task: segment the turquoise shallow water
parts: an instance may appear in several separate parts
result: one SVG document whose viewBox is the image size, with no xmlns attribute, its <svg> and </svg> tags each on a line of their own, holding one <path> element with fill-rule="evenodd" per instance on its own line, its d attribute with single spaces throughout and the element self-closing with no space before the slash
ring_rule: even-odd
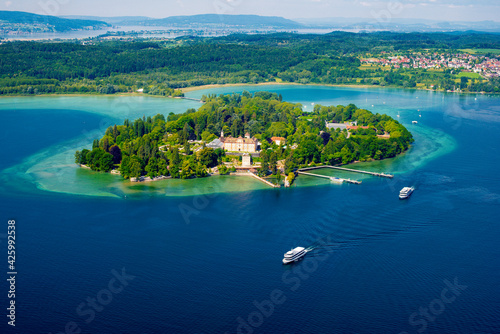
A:
<svg viewBox="0 0 500 334">
<path fill-rule="evenodd" d="M 151 98 L 93 97 L 0 98 L 0 115 L 8 126 L 2 135 L 0 170 L 0 204 L 3 220 L 16 219 L 17 236 L 17 324 L 15 332 L 2 321 L 1 332 L 44 333 L 65 332 L 65 326 L 74 324 L 84 333 L 489 333 L 500 333 L 499 293 L 498 289 L 500 257 L 498 248 L 500 201 L 499 185 L 500 99 L 495 97 L 395 90 L 289 86 L 250 86 L 191 92 L 189 96 L 198 98 L 202 94 L 265 89 L 281 93 L 285 99 L 312 107 L 312 103 L 355 105 L 396 116 L 411 130 L 417 141 L 407 153 L 393 160 L 352 165 L 356 168 L 395 173 L 394 180 L 326 170 L 319 173 L 363 180 L 362 185 L 335 185 L 317 178 L 300 177 L 297 186 L 290 189 L 271 189 L 249 178 L 211 178 L 185 181 L 167 180 L 148 185 L 123 182 L 119 177 L 76 168 L 72 162 L 74 149 L 86 146 L 110 124 L 162 112 L 182 112 L 198 104 L 193 101 Z M 281 266 L 282 254 L 294 246 L 314 247 L 302 262 L 292 266 Z M 119 293 L 106 294 L 110 281 L 122 268 L 133 277 Z M 408 201 L 401 201 L 396 197 L 401 187 L 414 184 L 416 191 Z M 456 279 L 461 288 L 443 302 L 441 292 Z M 87 297 L 100 301 L 98 311 L 87 305 Z M 5 235 L 0 230 L 1 244 L 5 244 Z M 428 316 L 418 313 L 427 308 Z"/>
<path fill-rule="evenodd" d="M 35 114 L 34 124 L 52 115 L 56 109 L 64 117 L 75 117 L 83 112 L 86 116 L 72 122 L 71 138 L 63 141 L 55 139 L 63 137 L 57 132 L 52 132 L 54 144 L 45 147 L 25 158 L 23 162 L 9 169 L 8 173 L 36 185 L 40 189 L 51 191 L 92 196 L 123 197 L 127 195 L 143 195 L 145 187 L 151 193 L 168 196 L 193 195 L 193 186 L 184 187 L 186 183 L 174 180 L 164 181 L 146 186 L 132 186 L 117 176 L 79 170 L 73 163 L 75 150 L 90 146 L 93 139 L 100 137 L 107 127 L 116 123 L 121 123 L 126 118 L 134 119 L 159 113 L 182 112 L 191 107 L 198 107 L 199 103 L 187 100 L 150 98 L 146 97 L 41 97 L 37 99 L 27 98 L 4 99 L 0 105 L 30 117 Z M 290 101 L 303 103 L 305 110 L 312 109 L 314 102 L 326 105 L 348 104 L 352 102 L 376 112 L 389 114 L 394 117 L 400 112 L 400 119 L 414 134 L 416 142 L 408 153 L 403 156 L 387 161 L 363 164 L 358 167 L 373 171 L 396 173 L 412 170 L 454 149 L 455 140 L 445 132 L 425 124 L 433 118 L 436 106 L 442 105 L 443 101 L 433 93 L 411 92 L 402 97 L 395 92 L 390 90 L 381 97 L 380 90 L 358 90 L 326 87 L 294 86 L 280 86 L 246 87 L 250 91 L 264 88 L 282 93 L 286 97 L 290 93 Z M 221 192 L 243 191 L 265 188 L 257 181 L 238 178 L 234 183 L 226 179 L 223 186 L 219 180 L 197 180 L 193 183 L 204 192 L 209 193 L 214 191 L 212 183 L 219 186 Z M 326 181 L 304 177 L 297 182 L 298 186 L 315 185 Z M 245 87 L 228 87 L 209 92 L 232 93 L 237 88 L 241 92 Z M 333 175 L 362 180 L 367 178 L 362 175 L 345 175 L 341 172 Z M 199 98 L 208 91 L 194 91 L 189 96 Z M 411 121 L 417 119 L 421 121 L 418 125 L 412 125 Z M 420 116 L 424 113 L 424 121 Z M 62 119 L 55 124 L 61 124 Z"/>
</svg>

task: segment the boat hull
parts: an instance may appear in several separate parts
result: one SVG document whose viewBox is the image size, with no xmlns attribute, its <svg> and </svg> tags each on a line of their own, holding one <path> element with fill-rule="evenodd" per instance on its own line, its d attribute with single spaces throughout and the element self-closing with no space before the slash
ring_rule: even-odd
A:
<svg viewBox="0 0 500 334">
<path fill-rule="evenodd" d="M 399 197 L 400 200 L 409 198 L 412 194 L 414 190 L 413 188 L 405 188 L 400 192 Z"/>
<path fill-rule="evenodd" d="M 303 255 L 302 256 L 298 258 L 293 260 L 289 260 L 285 259 L 282 260 L 283 264 L 288 264 L 300 261 L 301 260 L 302 260 L 305 255 L 305 254 Z"/>
<path fill-rule="evenodd" d="M 283 264 L 289 264 L 300 260 L 304 257 L 307 252 L 307 250 L 302 247 L 297 247 L 286 253 L 285 254 L 283 260 L 282 259 Z"/>
</svg>

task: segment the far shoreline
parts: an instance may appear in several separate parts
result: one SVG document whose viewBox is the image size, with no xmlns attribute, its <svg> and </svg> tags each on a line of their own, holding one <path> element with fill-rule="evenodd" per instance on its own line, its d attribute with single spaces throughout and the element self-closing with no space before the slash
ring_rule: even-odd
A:
<svg viewBox="0 0 500 334">
<path fill-rule="evenodd" d="M 368 85 L 351 85 L 323 84 L 312 83 L 304 84 L 292 82 L 275 82 L 251 83 L 212 84 L 205 85 L 188 87 L 184 88 L 177 88 L 184 93 L 190 92 L 207 89 L 229 87 L 250 86 L 254 86 L 256 87 L 261 86 L 278 85 L 282 85 L 287 86 L 285 85 L 296 86 L 313 86 L 336 87 L 359 88 L 393 88 L 391 87 L 384 87 Z"/>
<path fill-rule="evenodd" d="M 424 88 L 412 88 L 385 86 L 362 84 L 364 85 L 344 84 L 324 84 L 312 83 L 304 84 L 292 82 L 265 82 L 256 84 L 252 83 L 209 84 L 207 85 L 196 86 L 181 88 L 176 88 L 184 93 L 188 93 L 202 90 L 229 87 L 236 87 L 249 86 L 253 87 L 277 85 L 290 86 L 304 86 L 321 87 L 344 88 L 377 89 L 394 89 L 408 91 L 427 91 L 439 93 L 454 94 L 496 95 L 500 95 L 500 93 L 490 92 L 449 92 L 441 90 L 436 90 Z M 157 95 L 153 95 L 135 92 L 120 92 L 122 93 L 110 94 L 88 93 L 58 93 L 25 95 L 21 94 L 9 95 L 0 95 L 0 99 L 6 98 L 27 97 L 147 97 L 158 98 L 177 99 L 181 100 L 188 97 L 177 97 Z"/>
</svg>

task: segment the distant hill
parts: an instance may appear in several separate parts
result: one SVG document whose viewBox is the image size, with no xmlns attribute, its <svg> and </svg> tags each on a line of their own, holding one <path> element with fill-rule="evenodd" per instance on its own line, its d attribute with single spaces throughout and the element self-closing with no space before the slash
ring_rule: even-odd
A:
<svg viewBox="0 0 500 334">
<path fill-rule="evenodd" d="M 144 17 L 100 17 L 78 16 L 65 16 L 68 18 L 73 18 L 99 20 L 115 25 L 128 26 L 156 26 L 195 27 L 220 25 L 225 26 L 249 28 L 282 28 L 293 29 L 303 27 L 300 23 L 280 17 L 272 16 L 246 15 L 230 15 L 208 14 L 199 14 L 201 15 L 183 16 L 175 16 L 159 19 Z"/>
<path fill-rule="evenodd" d="M 200 14 L 202 15 L 184 16 L 174 16 L 161 19 L 146 21 L 146 25 L 173 25 L 177 26 L 200 25 L 222 25 L 244 27 L 262 27 L 285 28 L 298 28 L 302 26 L 301 24 L 281 17 L 271 16 L 245 15 L 229 15 L 207 14 Z"/>
<path fill-rule="evenodd" d="M 13 11 L 0 11 L 0 24 L 4 30 L 19 31 L 39 30 L 41 26 L 50 31 L 62 32 L 74 30 L 103 28 L 111 26 L 108 23 L 96 20 L 90 20 L 68 19 L 52 16 L 39 15 L 25 12 Z"/>
<path fill-rule="evenodd" d="M 402 19 L 394 18 L 387 22 L 379 20 L 367 18 L 348 18 L 336 17 L 338 18 L 300 19 L 296 19 L 297 22 L 311 28 L 319 28 L 337 30 L 369 31 L 376 30 L 384 30 L 400 32 L 437 32 L 466 31 L 471 30 L 489 32 L 500 32 L 500 23 L 493 21 L 443 21 L 423 19 Z"/>
<path fill-rule="evenodd" d="M 154 20 L 153 18 L 142 16 L 126 16 L 108 17 L 88 16 L 69 15 L 65 16 L 61 16 L 61 18 L 71 19 L 88 20 L 103 21 L 110 24 L 115 25 L 117 24 L 122 25 L 129 25 L 128 22 L 143 22 L 147 21 Z"/>
</svg>

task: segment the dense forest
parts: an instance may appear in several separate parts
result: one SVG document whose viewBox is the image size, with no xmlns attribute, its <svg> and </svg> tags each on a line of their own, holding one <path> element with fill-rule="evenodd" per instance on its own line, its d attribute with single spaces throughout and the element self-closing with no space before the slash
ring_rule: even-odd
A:
<svg viewBox="0 0 500 334">
<path fill-rule="evenodd" d="M 0 95 L 62 93 L 89 93 L 112 94 L 122 92 L 134 92 L 141 88 L 147 94 L 169 96 L 181 96 L 180 88 L 210 84 L 282 82 L 329 84 L 355 84 L 382 85 L 394 87 L 434 87 L 443 91 L 460 84 L 464 91 L 500 92 L 500 82 L 499 78 L 460 81 L 459 70 L 430 71 L 419 69 L 398 69 L 364 68 L 360 66 L 360 57 L 368 55 L 376 55 L 392 52 L 403 52 L 433 49 L 437 52 L 449 52 L 464 48 L 500 48 L 500 35 L 472 33 L 467 34 L 423 33 L 358 33 L 335 32 L 327 35 L 274 34 L 264 35 L 234 35 L 218 38 L 195 38 L 185 37 L 167 41 L 142 40 L 118 41 L 93 40 L 82 45 L 80 41 L 68 42 L 11 42 L 0 44 Z"/>
<path fill-rule="evenodd" d="M 170 175 L 175 178 L 207 177 L 209 168 L 218 166 L 221 174 L 227 173 L 227 166 L 222 163 L 235 159 L 223 150 L 208 148 L 205 144 L 220 136 L 221 131 L 234 137 L 243 136 L 247 133 L 261 142 L 259 175 L 278 174 L 277 162 L 283 160 L 284 171 L 287 175 L 298 167 L 317 163 L 336 164 L 345 164 L 357 161 L 378 160 L 393 157 L 406 150 L 413 141 L 411 133 L 397 121 L 386 115 L 375 114 L 351 104 L 347 106 L 327 106 L 316 105 L 313 112 L 304 112 L 301 105 L 283 101 L 280 95 L 268 92 L 244 93 L 240 94 L 203 96 L 205 103 L 198 110 L 190 109 L 181 114 L 158 115 L 133 121 L 125 120 L 123 124 L 109 127 L 102 138 L 94 140 L 92 149 L 84 149 L 75 153 L 75 162 L 99 171 L 108 171 L 117 167 L 124 178 L 146 176 L 153 177 Z M 326 122 L 343 123 L 357 123 L 358 128 L 349 130 L 331 129 L 326 128 Z M 272 137 L 285 137 L 287 145 L 278 145 L 268 140 Z"/>
</svg>

